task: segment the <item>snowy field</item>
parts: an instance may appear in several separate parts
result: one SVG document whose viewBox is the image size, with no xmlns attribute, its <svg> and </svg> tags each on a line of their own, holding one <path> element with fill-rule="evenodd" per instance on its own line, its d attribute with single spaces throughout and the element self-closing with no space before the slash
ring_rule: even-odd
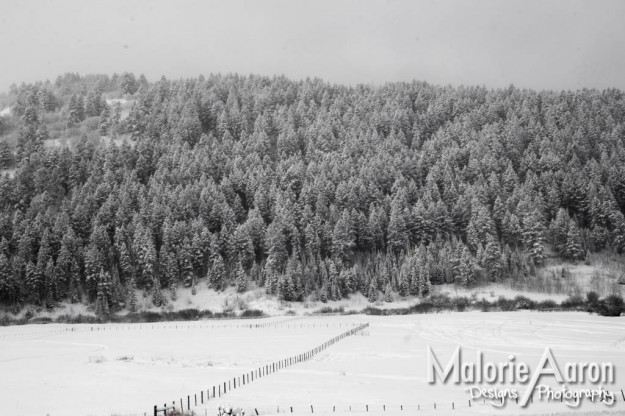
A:
<svg viewBox="0 0 625 416">
<path fill-rule="evenodd" d="M 151 415 L 153 404 L 176 401 L 234 377 L 290 355 L 301 353 L 363 322 L 370 322 L 370 327 L 360 335 L 347 337 L 309 360 L 283 369 L 230 392 L 219 400 L 246 408 L 249 416 L 256 409 L 262 414 L 288 413 L 311 414 L 311 404 L 315 414 L 409 414 L 625 414 L 625 404 L 619 390 L 625 387 L 625 318 L 604 318 L 581 313 L 549 313 L 527 312 L 490 313 L 471 312 L 381 317 L 357 315 L 318 317 L 275 317 L 258 320 L 231 320 L 146 324 L 70 325 L 34 325 L 0 328 L 0 394 L 5 400 L 5 413 L 15 415 Z M 610 407 L 600 403 L 583 402 L 579 409 L 571 410 L 564 403 L 535 401 L 527 408 L 520 408 L 512 402 L 503 408 L 495 408 L 476 399 L 470 408 L 465 385 L 427 383 L 427 346 L 432 347 L 444 367 L 458 345 L 462 347 L 463 361 L 475 362 L 477 349 L 483 352 L 484 361 L 505 362 L 510 354 L 534 368 L 546 347 L 550 347 L 559 365 L 568 362 L 611 362 L 615 364 L 616 383 L 605 387 L 619 393 L 616 404 Z M 215 415 L 217 401 L 213 400 L 207 405 L 192 408 L 197 415 Z M 570 388 L 599 388 L 591 384 L 580 384 Z M 248 326 L 263 323 L 262 328 Z"/>
</svg>

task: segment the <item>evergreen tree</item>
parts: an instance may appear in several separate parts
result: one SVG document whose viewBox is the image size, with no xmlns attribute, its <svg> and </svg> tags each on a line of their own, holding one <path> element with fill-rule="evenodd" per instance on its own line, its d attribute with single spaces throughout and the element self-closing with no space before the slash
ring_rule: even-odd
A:
<svg viewBox="0 0 625 416">
<path fill-rule="evenodd" d="M 133 251 L 136 256 L 136 261 L 139 273 L 139 280 L 137 286 L 140 288 L 151 288 L 154 281 L 155 271 L 154 269 L 156 261 L 156 253 L 152 236 L 149 230 L 140 223 L 138 223 L 135 230 L 135 237 L 133 243 Z"/>
<path fill-rule="evenodd" d="M 247 282 L 248 278 L 242 266 L 241 262 L 238 262 L 237 265 L 235 273 L 236 278 L 235 279 L 236 288 L 239 293 L 245 292 L 247 288 L 248 284 Z"/>
<path fill-rule="evenodd" d="M 226 273 L 223 259 L 218 252 L 213 258 L 212 262 L 212 266 L 209 273 L 209 286 L 216 290 L 220 290 L 224 288 L 225 284 Z"/>
<path fill-rule="evenodd" d="M 575 222 L 571 220 L 568 230 L 566 238 L 566 243 L 563 249 L 563 254 L 568 258 L 575 260 L 582 260 L 585 256 L 585 252 L 582 246 L 582 241 L 580 233 L 578 228 Z"/>
<path fill-rule="evenodd" d="M 111 116 L 109 107 L 105 105 L 102 110 L 100 114 L 100 118 L 98 127 L 98 131 L 101 136 L 105 136 L 109 134 L 110 129 L 111 125 L 111 119 L 110 121 Z"/>
<path fill-rule="evenodd" d="M 372 281 L 369 285 L 369 287 L 367 295 L 368 300 L 373 303 L 377 301 L 378 299 L 378 290 L 376 286 Z"/>
<path fill-rule="evenodd" d="M 16 294 L 15 291 L 15 285 L 13 280 L 13 276 L 10 263 L 7 257 L 4 253 L 0 253 L 0 298 L 4 301 L 12 301 Z"/>
<path fill-rule="evenodd" d="M 545 257 L 544 252 L 544 229 L 542 217 L 535 209 L 524 216 L 523 221 L 523 240 L 526 252 L 534 264 L 542 264 Z"/>
<path fill-rule="evenodd" d="M 332 252 L 335 257 L 345 263 L 349 263 L 352 257 L 355 244 L 354 239 L 354 235 L 351 228 L 349 212 L 345 209 L 341 217 L 337 222 L 332 236 Z"/>
<path fill-rule="evenodd" d="M 393 300 L 393 293 L 392 288 L 390 282 L 388 282 L 385 287 L 384 292 L 384 301 L 387 302 L 392 302 Z"/>
<path fill-rule="evenodd" d="M 474 284 L 476 276 L 474 266 L 469 252 L 467 248 L 463 247 L 461 254 L 459 266 L 459 273 L 457 276 L 457 282 L 463 285 L 470 286 Z"/>
<path fill-rule="evenodd" d="M 502 260 L 502 255 L 499 244 L 493 237 L 491 237 L 485 247 L 482 259 L 482 262 L 487 270 L 491 279 L 494 281 L 498 281 L 502 276 L 503 267 Z"/>
</svg>

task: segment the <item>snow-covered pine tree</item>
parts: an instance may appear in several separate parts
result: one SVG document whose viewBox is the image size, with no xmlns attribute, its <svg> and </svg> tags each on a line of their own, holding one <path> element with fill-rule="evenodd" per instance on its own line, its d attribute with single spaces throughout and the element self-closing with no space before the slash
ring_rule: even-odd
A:
<svg viewBox="0 0 625 416">
<path fill-rule="evenodd" d="M 393 300 L 393 291 L 390 282 L 387 282 L 386 286 L 385 284 L 384 295 L 384 301 L 387 302 L 392 302 Z"/>
<path fill-rule="evenodd" d="M 239 293 L 245 292 L 247 288 L 248 284 L 248 279 L 247 274 L 246 274 L 240 261 L 237 264 L 235 271 L 235 282 L 236 288 Z"/>
<path fill-rule="evenodd" d="M 579 230 L 575 221 L 571 221 L 569 225 L 568 231 L 566 237 L 566 242 L 563 248 L 563 254 L 568 258 L 574 260 L 582 260 L 584 257 L 584 249 L 583 249 L 581 236 Z"/>
<path fill-rule="evenodd" d="M 378 292 L 377 285 L 372 282 L 374 281 L 370 281 L 369 287 L 367 295 L 368 300 L 373 303 L 377 301 L 378 299 Z"/>
<path fill-rule="evenodd" d="M 208 278 L 209 286 L 215 290 L 219 290 L 223 289 L 225 284 L 226 272 L 224 262 L 221 255 L 218 251 L 217 253 L 213 253 L 212 260 L 212 265 L 209 274 Z"/>
<path fill-rule="evenodd" d="M 482 259 L 482 263 L 488 272 L 488 273 L 492 281 L 498 281 L 502 276 L 503 267 L 501 259 L 502 259 L 502 256 L 499 244 L 494 238 L 495 237 L 490 236 L 484 250 Z"/>
</svg>

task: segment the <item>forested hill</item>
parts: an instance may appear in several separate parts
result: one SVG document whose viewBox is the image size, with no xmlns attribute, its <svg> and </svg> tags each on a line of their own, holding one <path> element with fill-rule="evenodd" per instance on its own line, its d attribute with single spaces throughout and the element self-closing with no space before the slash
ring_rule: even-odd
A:
<svg viewBox="0 0 625 416">
<path fill-rule="evenodd" d="M 533 274 L 550 250 L 565 258 L 583 260 L 588 252 L 625 249 L 625 100 L 622 91 L 539 92 L 514 88 L 492 90 L 479 87 L 439 87 L 420 82 L 350 87 L 328 84 L 318 80 L 294 81 L 285 78 L 232 75 L 150 83 L 131 74 L 83 77 L 69 74 L 55 81 L 15 87 L 5 97 L 13 113 L 2 118 L 0 164 L 13 169 L 0 180 L 0 301 L 11 304 L 34 303 L 47 306 L 63 300 L 96 302 L 102 311 L 136 303 L 137 289 L 145 290 L 159 306 L 176 296 L 176 286 L 207 284 L 218 290 L 233 284 L 241 291 L 258 285 L 286 300 L 299 300 L 311 293 L 321 300 L 336 299 L 359 290 L 372 299 L 393 294 L 426 296 L 432 285 L 455 281 L 469 286 L 478 279 L 495 280 Z M 127 117 L 106 99 L 114 95 L 135 101 Z M 50 146 L 52 131 L 57 137 L 68 135 L 70 146 Z"/>
</svg>

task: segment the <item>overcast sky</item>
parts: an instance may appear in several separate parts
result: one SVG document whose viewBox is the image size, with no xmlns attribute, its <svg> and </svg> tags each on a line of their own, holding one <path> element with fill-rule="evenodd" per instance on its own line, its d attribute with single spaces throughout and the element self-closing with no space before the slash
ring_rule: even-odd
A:
<svg viewBox="0 0 625 416">
<path fill-rule="evenodd" d="M 6 90 L 10 84 L 55 78 L 63 72 L 106 73 L 129 71 L 144 74 L 151 80 L 165 76 L 175 78 L 220 72 L 283 74 L 295 79 L 317 76 L 334 83 L 355 84 L 417 79 L 439 84 L 477 84 L 495 87 L 513 85 L 539 89 L 561 89 L 625 87 L 625 1 L 531 0 L 344 1 L 258 0 L 252 1 L 58 0 L 4 1 L 0 9 L 0 90 Z"/>
</svg>

